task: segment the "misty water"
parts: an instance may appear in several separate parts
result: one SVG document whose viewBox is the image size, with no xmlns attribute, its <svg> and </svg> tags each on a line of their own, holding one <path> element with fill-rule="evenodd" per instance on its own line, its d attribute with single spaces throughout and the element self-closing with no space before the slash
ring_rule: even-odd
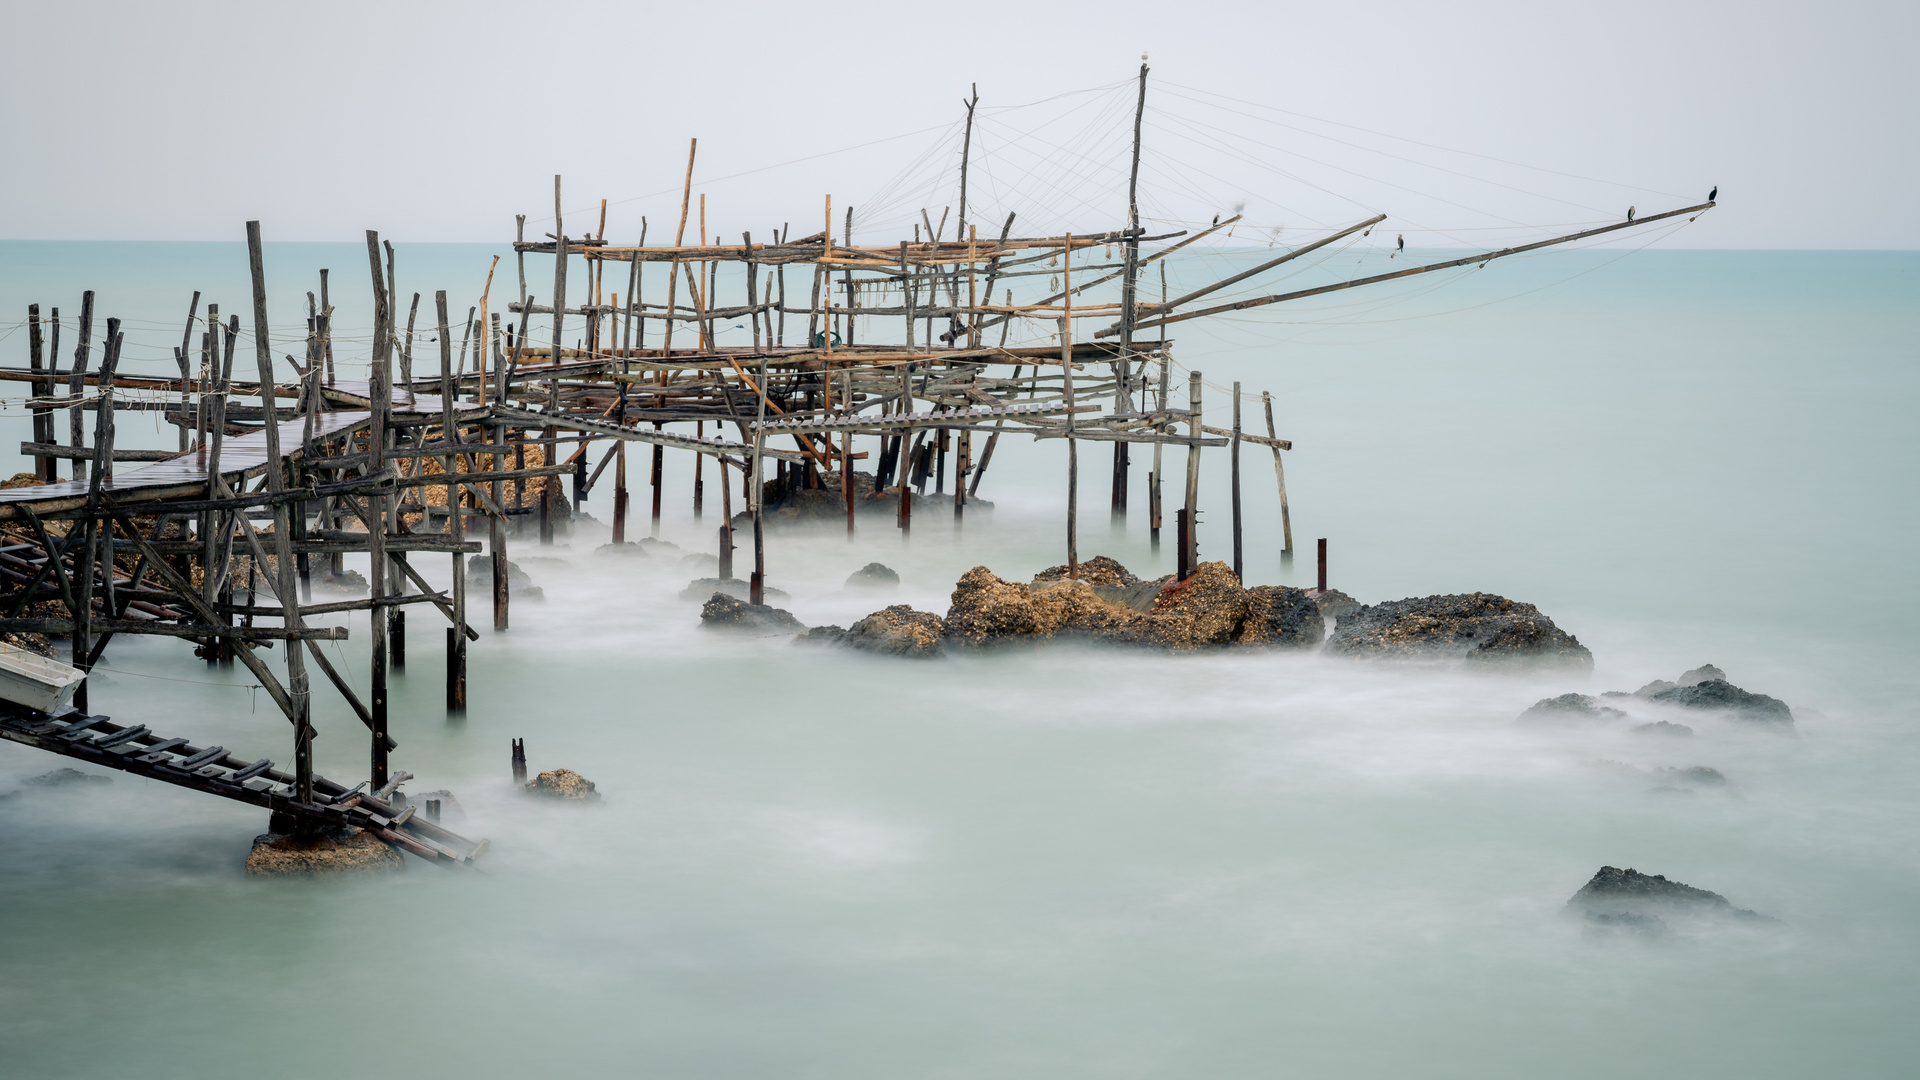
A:
<svg viewBox="0 0 1920 1080">
<path fill-rule="evenodd" d="M 1435 288 L 1182 328 L 1176 355 L 1212 382 L 1275 391 L 1300 559 L 1282 563 L 1270 457 L 1245 453 L 1249 583 L 1310 584 L 1314 538 L 1330 538 L 1333 584 L 1365 602 L 1482 589 L 1535 603 L 1594 651 L 1594 674 L 1487 674 L 1268 651 L 1169 655 L 1062 647 L 911 662 L 707 634 L 680 590 L 705 571 L 670 556 L 608 557 L 605 526 L 588 521 L 547 549 L 529 534 L 511 552 L 545 593 L 473 646 L 469 714 L 443 715 L 441 625 L 413 607 L 410 664 L 394 688 L 395 764 L 459 799 L 449 827 L 493 841 L 478 873 L 412 865 L 394 877 L 318 882 L 247 879 L 239 869 L 263 812 L 127 776 L 67 790 L 22 783 L 66 762 L 0 743 L 0 1042 L 10 1074 L 48 1078 L 356 1070 L 423 1076 L 607 1075 L 855 1077 L 1370 1076 L 1903 1075 L 1914 1058 L 1920 928 L 1914 606 L 1920 254 L 1577 252 L 1494 267 Z M 1017 580 L 1064 559 L 1064 446 L 1004 441 L 964 523 L 924 512 L 905 543 L 883 515 L 841 531 L 772 535 L 768 577 L 803 623 L 844 625 L 891 601 L 943 613 L 955 578 L 977 564 Z M 192 288 L 244 312 L 246 263 L 238 245 L 0 244 L 0 298 L 13 321 L 32 300 L 73 313 L 82 287 L 131 321 L 129 358 L 163 372 Z M 249 755 L 287 756 L 288 727 L 244 672 L 207 669 L 182 641 L 116 639 L 92 682 L 93 709 Z M 1693 718 L 1694 738 L 1655 740 L 1613 727 L 1542 731 L 1513 723 L 1539 697 L 1637 687 L 1706 662 L 1796 710 L 1791 737 Z M 1775 929 L 1687 933 L 1662 942 L 1591 938 L 1560 909 L 1601 864 L 1666 874 L 1782 920 Z M 1141 485 L 1124 528 L 1107 526 L 1104 446 L 1082 450 L 1082 555 L 1111 554 L 1144 577 L 1171 571 L 1174 546 L 1149 547 Z M 354 245 L 270 245 L 277 323 L 292 329 L 315 266 L 365 266 Z M 402 287 L 477 294 L 487 247 L 401 247 Z M 350 783 L 366 775 L 365 732 L 325 686 L 316 688 L 319 771 Z M 575 768 L 605 793 L 594 807 L 529 801 L 510 782 L 512 737 L 525 737 L 533 769 Z M 662 539 L 705 553 L 720 515 L 710 469 L 706 518 L 690 514 L 691 463 L 671 453 Z M 1226 453 L 1204 452 L 1202 558 L 1228 558 Z M 876 559 L 902 574 L 895 597 L 846 592 L 846 575 Z M 1673 785 L 1654 770 L 1701 765 L 1726 774 L 1725 787 Z M 365 619 L 333 653 L 365 685 Z M 1262 253 L 1227 252 L 1182 265 L 1196 279 Z M 171 445 L 172 435 L 125 419 L 122 444 Z M 25 365 L 25 332 L 0 343 L 8 367 Z M 1208 390 L 1208 423 L 1229 421 L 1227 394 Z M 610 480 L 584 509 L 610 519 Z M 647 532 L 638 479 L 630 536 Z"/>
</svg>

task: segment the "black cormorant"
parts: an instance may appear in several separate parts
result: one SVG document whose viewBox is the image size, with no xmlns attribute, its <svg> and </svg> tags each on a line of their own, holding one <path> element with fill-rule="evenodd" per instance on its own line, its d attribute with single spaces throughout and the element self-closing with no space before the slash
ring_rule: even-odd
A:
<svg viewBox="0 0 1920 1080">
<path fill-rule="evenodd" d="M 1626 217 L 1626 220 L 1630 222 L 1634 220 L 1636 212 L 1636 208 L 1630 204 Z"/>
<path fill-rule="evenodd" d="M 1717 184 L 1711 190 L 1707 200 L 1710 202 L 1717 202 Z"/>
</svg>

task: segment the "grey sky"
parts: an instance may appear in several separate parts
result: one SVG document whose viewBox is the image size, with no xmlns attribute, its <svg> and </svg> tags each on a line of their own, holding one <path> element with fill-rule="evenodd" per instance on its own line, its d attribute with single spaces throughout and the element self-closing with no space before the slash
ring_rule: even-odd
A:
<svg viewBox="0 0 1920 1080">
<path fill-rule="evenodd" d="M 885 240 L 952 201 L 958 146 L 953 125 L 970 82 L 982 93 L 982 168 L 996 170 L 970 194 L 983 233 L 1012 208 L 1032 227 L 1111 228 L 1124 212 L 1125 88 L 1056 97 L 1127 81 L 1150 51 L 1148 215 L 1169 222 L 1201 220 L 1245 202 L 1249 227 L 1306 231 L 1384 210 L 1412 242 L 1451 247 L 1599 217 L 1685 205 L 1721 185 L 1722 208 L 1662 243 L 1676 247 L 1920 248 L 1920 213 L 1911 200 L 1917 107 L 1907 61 L 1920 6 L 1894 3 L 1736 4 L 1057 4 L 984 3 L 955 7 L 869 3 L 823 5 L 248 3 L 24 5 L 10 13 L 0 106 L 11 162 L 0 174 L 0 238 L 235 239 L 249 217 L 278 239 L 351 239 L 370 226 L 398 240 L 503 240 L 523 212 L 533 233 L 551 229 L 552 174 L 565 173 L 569 231 L 591 228 L 609 198 L 609 239 L 672 229 L 689 136 L 701 139 L 695 190 L 709 193 L 710 231 L 818 230 L 824 201 L 883 209 L 855 226 Z"/>
</svg>

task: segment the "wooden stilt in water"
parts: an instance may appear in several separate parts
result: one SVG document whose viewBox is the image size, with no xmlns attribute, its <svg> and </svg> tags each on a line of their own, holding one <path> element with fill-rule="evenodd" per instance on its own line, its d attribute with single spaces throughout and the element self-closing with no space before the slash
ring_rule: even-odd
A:
<svg viewBox="0 0 1920 1080">
<path fill-rule="evenodd" d="M 462 554 L 457 550 L 451 555 L 452 567 L 451 599 L 454 612 L 454 625 L 448 628 L 446 707 L 449 713 L 462 714 L 466 708 L 466 601 Z M 436 300 L 441 351 L 442 440 L 456 445 L 462 441 L 455 416 L 451 345 L 445 291 L 437 291 Z M 449 483 L 447 491 L 448 525 L 449 538 L 457 544 L 465 540 L 465 524 L 458 483 Z M 450 455 L 443 460 L 443 467 L 450 477 L 461 470 L 459 455 Z"/>
<path fill-rule="evenodd" d="M 385 517 L 382 497 L 368 497 L 365 517 L 369 525 L 369 573 L 370 595 L 375 605 L 370 613 L 371 688 L 368 706 L 372 724 L 370 785 L 377 789 L 388 783 L 388 676 L 387 608 L 380 604 L 386 597 Z M 368 230 L 367 239 L 375 302 L 374 341 L 370 377 L 369 471 L 378 471 L 384 464 L 387 416 L 390 403 L 391 311 L 379 257 L 379 240 L 376 232 Z"/>
<path fill-rule="evenodd" d="M 1244 585 L 1240 454 L 1241 450 L 1241 385 L 1237 380 L 1233 385 L 1233 432 L 1230 452 L 1231 472 L 1231 505 L 1233 553 L 1233 568 L 1236 579 Z"/>
<path fill-rule="evenodd" d="M 765 579 L 763 513 L 764 491 L 763 468 L 764 429 L 768 402 L 767 391 L 766 359 L 763 354 L 759 364 L 758 404 L 753 446 L 753 479 L 751 500 L 754 553 L 754 567 L 750 581 L 750 603 L 757 606 L 763 604 Z"/>
<path fill-rule="evenodd" d="M 511 760 L 513 780 L 517 784 L 525 784 L 527 780 L 528 769 L 523 738 L 513 738 L 512 743 L 512 756 Z"/>
<path fill-rule="evenodd" d="M 695 465 L 693 487 L 693 512 L 696 522 L 703 517 L 703 498 L 704 490 L 703 465 L 706 454 L 697 453 L 693 454 Z M 696 438 L 704 438 L 704 421 L 696 421 Z"/>
<path fill-rule="evenodd" d="M 659 537 L 662 513 L 663 497 L 664 445 L 655 443 L 652 448 L 652 469 L 651 473 L 652 495 L 650 526 L 650 535 L 655 538 Z M 655 422 L 655 431 L 661 430 L 663 425 Z"/>
<path fill-rule="evenodd" d="M 1202 417 L 1202 377 L 1200 372 L 1194 371 L 1189 376 L 1190 401 L 1189 436 L 1185 501 L 1186 526 L 1183 544 L 1184 556 L 1189 574 L 1197 565 L 1197 506 L 1200 469 L 1200 441 L 1204 436 Z"/>
<path fill-rule="evenodd" d="M 626 484 L 627 447 L 626 440 L 622 440 L 616 452 L 614 512 L 612 530 L 612 543 L 617 544 L 625 543 L 626 523 L 629 497 Z"/>
<path fill-rule="evenodd" d="M 1317 542 L 1318 553 L 1318 565 L 1316 590 L 1322 594 L 1327 591 L 1328 572 L 1327 561 L 1327 538 L 1319 538 Z"/>
</svg>

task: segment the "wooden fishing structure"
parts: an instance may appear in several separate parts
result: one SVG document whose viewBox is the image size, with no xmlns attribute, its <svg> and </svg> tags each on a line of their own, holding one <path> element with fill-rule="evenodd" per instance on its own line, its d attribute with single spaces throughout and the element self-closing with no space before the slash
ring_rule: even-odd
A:
<svg viewBox="0 0 1920 1080">
<path fill-rule="evenodd" d="M 29 383 L 37 484 L 0 490 L 0 632 L 67 638 L 74 666 L 88 671 L 120 634 L 190 638 L 210 664 L 243 663 L 292 727 L 293 767 L 285 771 L 88 713 L 84 687 L 60 717 L 0 708 L 0 737 L 265 807 L 314 826 L 354 823 L 433 861 L 467 863 L 484 847 L 408 816 L 394 801 L 388 682 L 405 665 L 407 609 L 428 605 L 446 620 L 446 709 L 465 710 L 469 624 L 466 559 L 486 554 L 493 630 L 509 628 L 508 544 L 536 526 L 542 544 L 612 467 L 614 543 L 628 542 L 628 443 L 648 446 L 651 532 L 658 533 L 669 453 L 693 466 L 693 513 L 703 513 L 709 463 L 719 484 L 721 577 L 731 578 L 736 527 L 751 529 L 751 602 L 765 595 L 766 509 L 784 499 L 838 500 L 850 537 L 864 511 L 907 533 L 929 479 L 960 521 L 1004 437 L 1066 440 L 1065 557 L 1077 577 L 1079 444 L 1111 443 L 1110 514 L 1127 518 L 1132 447 L 1151 447 L 1146 523 L 1158 545 L 1166 447 L 1184 451 L 1184 484 L 1175 519 L 1179 577 L 1196 567 L 1201 448 L 1230 448 L 1233 568 L 1242 571 L 1240 445 L 1272 450 L 1285 558 L 1294 547 L 1272 394 L 1261 393 L 1265 435 L 1244 430 L 1237 383 L 1228 427 L 1205 423 L 1201 373 L 1176 378 L 1168 328 L 1185 321 L 1467 266 L 1707 210 L 1711 202 L 1511 247 L 1288 292 L 1195 304 L 1381 223 L 1374 215 L 1180 296 L 1141 297 L 1149 267 L 1237 222 L 1153 235 L 1140 224 L 1137 190 L 1147 68 L 1142 64 L 1125 223 L 1086 235 L 1018 236 L 1013 213 L 983 231 L 968 215 L 965 180 L 974 100 L 970 101 L 955 230 L 923 211 L 924 232 L 880 246 L 853 242 L 826 199 L 818 232 L 723 241 L 693 217 L 693 143 L 672 245 L 608 243 L 604 207 L 594 231 L 568 234 L 556 176 L 553 233 L 529 239 L 521 216 L 514 241 L 518 286 L 502 311 L 493 310 L 494 274 L 465 318 L 452 319 L 446 291 L 435 293 L 430 330 L 439 360 L 416 363 L 417 292 L 402 325 L 392 246 L 367 233 L 373 331 L 364 382 L 340 378 L 327 270 L 309 298 L 303 357 L 274 357 L 259 223 L 248 223 L 254 377 L 234 370 L 243 326 L 193 294 L 173 376 L 121 374 L 122 328 L 107 318 L 96 370 L 92 294 L 83 297 L 71 366 L 61 370 L 59 313 L 30 308 L 28 366 L 0 369 L 0 379 Z M 352 789 L 313 775 L 310 660 L 369 732 L 369 778 Z M 320 624 L 353 611 L 370 614 L 370 683 L 364 696 L 329 661 L 318 643 L 348 638 L 345 626 Z M 180 431 L 176 452 L 117 450 L 113 417 L 126 410 L 157 410 Z M 312 577 L 341 578 L 347 554 L 367 559 L 366 597 L 314 604 Z M 451 588 L 435 590 L 413 564 L 434 554 L 451 557 Z M 552 289 L 536 297 L 526 256 L 552 255 Z M 1050 345 L 1008 345 L 1014 323 L 1053 328 Z M 749 341 L 722 346 L 719 329 L 745 321 Z M 282 646 L 284 681 L 257 651 Z M 572 503 L 558 497 L 561 475 L 572 476 Z"/>
</svg>

